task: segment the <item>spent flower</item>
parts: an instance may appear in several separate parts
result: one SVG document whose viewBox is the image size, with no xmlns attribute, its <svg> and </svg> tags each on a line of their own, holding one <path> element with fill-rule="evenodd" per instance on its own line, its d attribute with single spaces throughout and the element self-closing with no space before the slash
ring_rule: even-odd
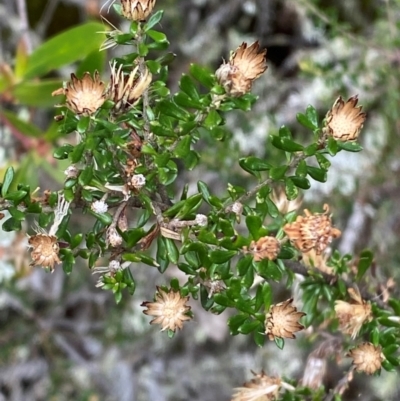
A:
<svg viewBox="0 0 400 401">
<path fill-rule="evenodd" d="M 41 266 L 45 268 L 49 268 L 53 273 L 55 264 L 61 263 L 61 260 L 59 258 L 59 250 L 60 250 L 57 237 L 53 235 L 51 235 L 44 233 L 37 233 L 36 235 L 29 237 L 28 242 L 30 248 L 32 248 L 31 255 L 32 261 L 30 265 L 33 266 Z"/>
<path fill-rule="evenodd" d="M 347 355 L 353 359 L 353 364 L 358 372 L 364 372 L 369 375 L 373 374 L 381 368 L 382 363 L 385 359 L 383 354 L 381 346 L 375 346 L 371 343 L 365 342 L 355 348 L 351 349 Z"/>
<path fill-rule="evenodd" d="M 331 136 L 335 139 L 346 142 L 347 141 L 356 141 L 366 119 L 366 113 L 362 112 L 362 106 L 357 106 L 358 100 L 357 95 L 349 98 L 346 102 L 340 96 L 335 102 L 331 109 L 328 112 L 325 119 L 325 125 L 323 131 L 326 135 Z"/>
<path fill-rule="evenodd" d="M 118 68 L 115 61 L 111 66 L 111 77 L 110 84 L 107 91 L 108 98 L 114 102 L 113 113 L 116 114 L 120 114 L 125 112 L 136 104 L 140 99 L 144 91 L 147 89 L 151 82 L 152 76 L 146 67 L 143 72 L 139 72 L 139 66 L 136 66 L 127 76 L 122 69 L 123 65 L 121 63 Z"/>
<path fill-rule="evenodd" d="M 155 5 L 156 0 L 121 0 L 121 10 L 124 17 L 130 20 L 135 21 L 145 21 L 152 11 Z"/>
<path fill-rule="evenodd" d="M 280 243 L 275 237 L 270 236 L 260 237 L 257 241 L 253 240 L 248 248 L 244 246 L 244 252 L 249 253 L 253 255 L 254 261 L 258 262 L 264 259 L 273 260 L 277 258 L 281 248 Z"/>
<path fill-rule="evenodd" d="M 191 308 L 191 307 L 186 304 L 190 297 L 187 296 L 183 298 L 179 292 L 172 289 L 167 290 L 157 287 L 157 291 L 155 297 L 155 302 L 144 302 L 140 305 L 147 308 L 143 313 L 155 317 L 149 324 L 160 324 L 162 331 L 167 330 L 176 331 L 176 329 L 182 329 L 184 320 L 185 321 L 192 319 L 188 314 Z"/>
<path fill-rule="evenodd" d="M 335 300 L 335 310 L 339 323 L 339 327 L 342 332 L 346 334 L 350 334 L 353 340 L 358 334 L 363 324 L 372 320 L 372 307 L 370 303 L 363 300 L 358 290 L 357 291 L 349 287 L 348 292 L 353 301 L 352 304 L 341 300 Z"/>
<path fill-rule="evenodd" d="M 90 116 L 96 112 L 102 105 L 106 99 L 105 90 L 105 84 L 100 79 L 99 71 L 95 71 L 93 78 L 88 71 L 84 74 L 82 79 L 77 78 L 75 74 L 71 73 L 71 82 L 66 83 L 64 87 L 52 92 L 52 96 L 65 95 L 66 97 L 66 106 L 74 113 L 78 115 Z"/>
<path fill-rule="evenodd" d="M 234 390 L 235 392 L 231 401 L 265 401 L 276 400 L 282 387 L 288 390 L 294 391 L 294 387 L 289 384 L 284 382 L 278 377 L 270 377 L 266 375 L 264 371 L 258 374 L 252 371 L 254 378 L 249 381 L 244 383 L 242 387 L 235 388 Z"/>
<path fill-rule="evenodd" d="M 251 91 L 252 85 L 255 80 L 260 77 L 263 72 L 267 69 L 266 58 L 267 49 L 261 50 L 258 40 L 249 46 L 243 42 L 231 56 L 228 63 L 224 63 L 219 67 L 215 73 L 218 82 L 225 88 L 226 93 L 232 96 L 237 97 L 241 96 Z"/>
<path fill-rule="evenodd" d="M 283 229 L 286 234 L 297 249 L 304 253 L 314 249 L 317 255 L 321 254 L 333 240 L 341 235 L 341 231 L 333 227 L 332 226 L 331 217 L 329 214 L 329 207 L 326 203 L 324 206 L 324 213 L 310 213 L 306 208 L 304 211 L 305 216 L 297 216 L 296 221 L 295 222 L 286 224 Z"/>
<path fill-rule="evenodd" d="M 287 338 L 294 339 L 295 337 L 294 333 L 304 329 L 304 326 L 298 322 L 302 317 L 306 315 L 304 312 L 298 312 L 296 307 L 292 306 L 293 298 L 292 298 L 272 306 L 266 315 L 265 326 L 266 330 L 265 332 L 270 340 L 274 340 L 276 338 Z"/>
</svg>

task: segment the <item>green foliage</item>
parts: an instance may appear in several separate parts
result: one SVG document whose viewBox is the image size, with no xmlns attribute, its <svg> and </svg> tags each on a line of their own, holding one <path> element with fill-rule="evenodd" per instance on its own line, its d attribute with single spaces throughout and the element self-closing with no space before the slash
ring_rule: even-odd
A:
<svg viewBox="0 0 400 401">
<path fill-rule="evenodd" d="M 201 175 L 189 196 L 187 185 L 179 197 L 175 185 L 183 170 L 197 172 L 207 156 L 201 145 L 206 141 L 214 146 L 226 140 L 225 116 L 232 112 L 250 110 L 256 99 L 250 92 L 236 99 L 227 95 L 211 70 L 193 63 L 186 74 L 182 74 L 177 92 L 172 95 L 167 87 L 168 67 L 175 57 L 168 50 L 169 43 L 165 34 L 154 29 L 162 19 L 162 12 L 157 12 L 145 23 L 132 23 L 129 31 L 113 38 L 118 45 L 135 45 L 135 51 L 115 60 L 127 73 L 137 64 L 141 72 L 147 66 L 153 75 L 152 83 L 139 102 L 120 115 L 115 112 L 116 99 L 106 102 L 92 115 L 77 115 L 64 108 L 54 139 L 70 137 L 73 132 L 79 133 L 80 141 L 58 144 L 52 155 L 77 170 L 65 180 L 62 188 L 41 202 L 31 193 L 32 187 L 17 180 L 13 167 L 7 169 L 2 180 L 0 204 L 3 210 L 8 210 L 11 216 L 3 222 L 3 231 L 17 231 L 28 217 L 64 244 L 58 254 L 65 274 L 73 274 L 75 265 L 80 258 L 93 271 L 99 270 L 98 261 L 107 257 L 108 263 L 100 277 L 98 286 L 113 293 L 118 304 L 125 293 L 134 295 L 137 284 L 132 266 L 144 264 L 163 273 L 174 264 L 186 276 L 182 283 L 172 278 L 170 286 L 174 291 L 199 301 L 205 310 L 218 315 L 229 308 L 234 312 L 227 322 L 231 335 L 252 335 L 256 344 L 263 347 L 266 337 L 266 315 L 276 302 L 273 283 L 281 283 L 291 290 L 295 273 L 303 273 L 302 292 L 304 317 L 301 324 L 317 327 L 325 323 L 332 332 L 338 331 L 334 301 L 347 299 L 352 282 L 361 284 L 375 257 L 369 249 L 358 254 L 356 273 L 352 269 L 352 258 L 335 253 L 324 262 L 333 272 L 327 273 L 301 263 L 302 254 L 307 253 L 287 237 L 287 226 L 296 221 L 297 213 L 284 210 L 273 197 L 273 190 L 280 189 L 286 202 L 295 201 L 316 181 L 324 183 L 329 179 L 330 158 L 341 152 L 358 152 L 363 149 L 357 142 L 342 142 L 327 134 L 326 127 L 312 106 L 297 114 L 297 120 L 307 134 L 302 141 L 283 125 L 276 135 L 270 135 L 267 140 L 278 156 L 275 161 L 253 156 L 240 157 L 236 164 L 246 173 L 249 189 L 225 182 L 225 192 L 216 194 Z M 53 103 L 49 94 L 61 84 L 57 81 L 38 78 L 64 65 L 83 59 L 85 70 L 99 69 L 103 58 L 92 55 L 104 39 L 95 34 L 103 25 L 89 23 L 63 33 L 45 43 L 29 56 L 24 67 L 17 65 L 15 72 L 19 82 L 10 88 L 15 99 L 27 105 L 46 106 Z M 400 304 L 395 298 L 384 304 L 367 295 L 372 305 L 373 320 L 363 322 L 360 333 L 376 346 L 380 346 L 385 357 L 382 367 L 390 372 L 399 366 Z M 78 209 L 93 219 L 88 232 L 71 234 L 70 215 Z M 276 257 L 258 256 L 257 243 L 267 236 L 281 241 Z M 5 118 L 13 122 L 26 135 L 39 138 L 41 130 L 10 112 L 4 112 Z M 292 394 L 284 393 L 282 400 L 298 400 L 304 395 L 321 400 L 318 389 L 313 393 L 300 387 Z M 135 208 L 139 217 L 124 227 L 121 221 L 127 218 L 127 208 Z M 275 335 L 274 340 L 277 348 L 284 348 L 285 338 Z M 106 202 L 108 211 L 96 210 L 95 202 Z M 68 210 L 63 214 L 59 206 L 62 199 L 68 202 Z M 347 336 L 343 342 L 346 350 L 355 344 Z M 141 185 L 133 184 L 134 179 L 144 179 Z"/>
</svg>

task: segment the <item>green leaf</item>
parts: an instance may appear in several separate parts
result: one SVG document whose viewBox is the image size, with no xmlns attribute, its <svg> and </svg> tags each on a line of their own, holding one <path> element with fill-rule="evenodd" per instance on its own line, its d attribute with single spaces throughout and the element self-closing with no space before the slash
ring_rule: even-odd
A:
<svg viewBox="0 0 400 401">
<path fill-rule="evenodd" d="M 366 249 L 361 252 L 359 257 L 359 261 L 357 267 L 357 274 L 356 279 L 359 280 L 363 277 L 368 268 L 370 267 L 372 263 L 374 258 L 374 254 L 370 250 Z"/>
<path fill-rule="evenodd" d="M 207 67 L 202 67 L 196 64 L 191 64 L 190 67 L 190 74 L 205 87 L 209 89 L 210 89 L 214 86 L 215 80 L 214 76 L 210 70 L 211 69 L 205 68 Z"/>
<path fill-rule="evenodd" d="M 313 125 L 314 129 L 317 129 L 318 127 L 318 115 L 316 110 L 313 106 L 309 105 L 306 110 L 306 116 L 309 122 Z"/>
<path fill-rule="evenodd" d="M 190 116 L 190 114 L 184 109 L 175 104 L 172 100 L 166 99 L 164 99 L 159 102 L 157 106 L 158 111 L 162 114 L 181 120 L 186 121 Z"/>
<path fill-rule="evenodd" d="M 175 149 L 174 148 L 174 153 L 177 157 L 182 158 L 184 158 L 189 153 L 191 144 L 191 136 L 189 135 L 184 135 L 179 141 Z"/>
<path fill-rule="evenodd" d="M 86 132 L 88 129 L 90 122 L 90 117 L 88 116 L 84 116 L 82 117 L 81 117 L 77 125 L 77 129 L 78 133 L 82 134 Z"/>
<path fill-rule="evenodd" d="M 329 153 L 331 156 L 335 156 L 339 150 L 338 146 L 338 142 L 332 137 L 329 137 L 327 143 L 327 149 Z"/>
<path fill-rule="evenodd" d="M 27 69 L 25 75 L 25 79 L 32 78 L 43 75 L 62 66 L 70 64 L 85 57 L 94 51 L 99 49 L 101 44 L 105 40 L 105 36 L 98 33 L 105 30 L 105 26 L 97 22 L 89 22 L 68 30 L 46 41 L 42 45 L 35 49 L 28 59 Z"/>
<path fill-rule="evenodd" d="M 300 113 L 299 112 L 296 116 L 298 122 L 305 127 L 310 129 L 312 130 L 314 130 L 319 127 L 318 126 L 314 126 L 316 125 L 311 121 L 307 115 Z"/>
<path fill-rule="evenodd" d="M 91 166 L 86 166 L 84 170 L 80 172 L 78 179 L 80 185 L 84 186 L 89 184 L 93 176 L 93 167 Z"/>
<path fill-rule="evenodd" d="M 253 259 L 251 255 L 246 255 L 239 260 L 236 266 L 237 271 L 239 276 L 244 276 L 247 272 L 252 263 Z"/>
<path fill-rule="evenodd" d="M 202 181 L 198 181 L 197 186 L 199 192 L 201 193 L 203 200 L 209 204 L 210 204 L 209 200 L 211 195 L 208 187 L 207 184 Z"/>
<path fill-rule="evenodd" d="M 266 171 L 272 168 L 270 164 L 259 158 L 254 156 L 250 156 L 243 158 L 239 159 L 239 164 L 242 168 L 244 170 L 256 176 L 258 176 L 258 174 L 254 174 L 254 172 L 262 171 Z"/>
<path fill-rule="evenodd" d="M 21 190 L 17 191 L 13 191 L 4 196 L 4 199 L 10 200 L 15 202 L 16 203 L 17 203 L 23 199 L 27 195 L 27 191 Z"/>
<path fill-rule="evenodd" d="M 310 182 L 307 178 L 303 177 L 296 176 L 292 176 L 287 178 L 293 182 L 293 183 L 295 186 L 306 190 L 310 188 L 311 186 Z"/>
<path fill-rule="evenodd" d="M 285 183 L 285 192 L 288 200 L 293 200 L 297 198 L 298 194 L 298 190 L 292 178 L 286 178 Z M 297 181 L 302 180 L 299 177 Z M 297 177 L 292 177 L 295 178 Z"/>
<path fill-rule="evenodd" d="M 254 240 L 259 240 L 260 236 L 259 232 L 262 226 L 262 222 L 260 216 L 256 215 L 248 215 L 246 218 L 246 225 L 248 229 Z"/>
<path fill-rule="evenodd" d="M 160 43 L 165 43 L 169 44 L 167 37 L 163 32 L 161 32 L 154 30 L 148 30 L 147 33 L 148 36 L 152 38 L 155 42 Z"/>
<path fill-rule="evenodd" d="M 347 142 L 337 141 L 338 148 L 341 149 L 351 152 L 359 152 L 364 149 L 363 148 L 362 146 L 355 142 Z"/>
<path fill-rule="evenodd" d="M 315 155 L 318 150 L 318 144 L 314 143 L 310 144 L 312 145 L 307 146 L 304 150 L 304 155 L 308 157 Z"/>
<path fill-rule="evenodd" d="M 12 217 L 8 219 L 2 224 L 2 229 L 7 232 L 16 231 L 20 231 L 22 227 L 21 222 L 21 221 Z"/>
<path fill-rule="evenodd" d="M 72 163 L 78 163 L 82 158 L 86 146 L 86 142 L 82 142 L 75 146 L 70 154 L 70 158 Z"/>
<path fill-rule="evenodd" d="M 14 177 L 14 171 L 13 167 L 8 167 L 5 173 L 3 180 L 3 184 L 1 190 L 1 194 L 3 198 L 6 196 L 11 185 Z"/>
<path fill-rule="evenodd" d="M 185 92 L 190 99 L 199 100 L 200 97 L 196 87 L 191 77 L 185 74 L 183 74 L 179 83 L 179 86 L 182 91 Z"/>
<path fill-rule="evenodd" d="M 282 350 L 284 347 L 284 339 L 279 337 L 275 337 L 274 339 L 275 343 L 276 344 L 278 348 Z"/>
<path fill-rule="evenodd" d="M 214 126 L 219 126 L 222 122 L 223 121 L 221 116 L 220 115 L 217 110 L 211 109 L 213 110 L 210 110 L 206 118 L 203 123 L 204 127 L 208 128 L 210 129 L 216 127 Z"/>
<path fill-rule="evenodd" d="M 237 253 L 237 251 L 231 250 L 232 251 L 226 250 L 215 250 L 211 252 L 210 253 L 210 259 L 212 263 L 220 264 L 228 261 L 234 257 Z"/>
<path fill-rule="evenodd" d="M 272 145 L 281 150 L 283 150 L 289 152 L 294 152 L 301 151 L 305 148 L 302 145 L 295 142 L 290 139 L 284 137 L 280 137 L 272 134 L 271 139 Z"/>
<path fill-rule="evenodd" d="M 315 156 L 318 162 L 321 169 L 328 170 L 331 164 L 329 160 L 323 155 L 319 153 L 318 152 Z"/>
<path fill-rule="evenodd" d="M 145 32 L 146 32 L 152 28 L 157 24 L 159 23 L 163 16 L 164 10 L 160 10 L 155 13 L 151 15 L 151 16 L 143 28 Z"/>
<path fill-rule="evenodd" d="M 176 265 L 178 263 L 179 255 L 179 251 L 175 243 L 172 239 L 168 238 L 165 238 L 165 244 L 167 255 L 168 258 L 170 262 Z"/>
<path fill-rule="evenodd" d="M 271 179 L 275 180 L 279 180 L 282 179 L 285 175 L 286 171 L 288 170 L 288 166 L 279 166 L 281 167 L 277 167 L 271 168 L 269 174 Z"/>
<path fill-rule="evenodd" d="M 259 325 L 260 322 L 257 320 L 247 320 L 239 327 L 238 331 L 242 334 L 248 334 L 255 330 Z"/>
<path fill-rule="evenodd" d="M 306 160 L 300 160 L 300 161 L 296 169 L 296 176 L 301 177 L 306 177 L 307 173 L 307 165 L 305 161 Z"/>
<path fill-rule="evenodd" d="M 233 335 L 237 335 L 239 332 L 239 328 L 248 318 L 248 314 L 241 313 L 237 315 L 235 315 L 233 316 L 228 319 L 228 326 L 230 329 L 230 334 Z"/>
<path fill-rule="evenodd" d="M 327 171 L 323 169 L 311 166 L 307 166 L 307 173 L 315 180 L 321 182 L 326 182 L 327 178 Z"/>
</svg>

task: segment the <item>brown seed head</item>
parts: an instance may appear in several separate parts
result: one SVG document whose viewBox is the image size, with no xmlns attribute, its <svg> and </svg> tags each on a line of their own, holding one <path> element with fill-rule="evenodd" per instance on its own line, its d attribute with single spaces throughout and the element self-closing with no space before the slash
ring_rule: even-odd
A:
<svg viewBox="0 0 400 401">
<path fill-rule="evenodd" d="M 252 371 L 252 372 L 255 377 L 251 380 L 243 384 L 243 386 L 234 389 L 235 392 L 233 396 L 232 401 L 265 401 L 276 400 L 278 396 L 282 383 L 281 379 L 278 377 L 268 377 L 263 370 L 259 375 Z"/>
<path fill-rule="evenodd" d="M 32 261 L 30 265 L 33 266 L 41 266 L 45 268 L 50 268 L 50 271 L 53 272 L 55 264 L 62 263 L 58 256 L 59 250 L 59 246 L 57 237 L 45 234 L 39 233 L 35 235 L 28 238 L 29 245 L 32 249 L 31 254 Z"/>
<path fill-rule="evenodd" d="M 260 237 L 257 241 L 252 241 L 248 249 L 245 247 L 244 251 L 252 254 L 255 262 L 257 262 L 266 259 L 272 260 L 276 259 L 280 251 L 280 242 L 274 237 L 270 236 Z"/>
<path fill-rule="evenodd" d="M 115 62 L 111 67 L 111 78 L 108 90 L 108 98 L 115 103 L 113 110 L 113 114 L 120 114 L 126 111 L 137 103 L 145 90 L 147 89 L 151 82 L 152 76 L 147 67 L 142 74 L 139 71 L 139 67 L 137 66 L 133 69 L 129 75 L 125 75 L 122 69 L 122 64 L 117 68 Z"/>
<path fill-rule="evenodd" d="M 105 85 L 100 79 L 98 71 L 95 71 L 93 79 L 90 74 L 91 73 L 86 72 L 82 79 L 78 79 L 75 74 L 71 74 L 71 81 L 67 83 L 65 88 L 61 88 L 53 92 L 51 96 L 66 95 L 66 105 L 74 114 L 88 116 L 93 114 L 101 107 L 105 100 Z"/>
<path fill-rule="evenodd" d="M 334 139 L 342 141 L 352 141 L 357 140 L 367 114 L 362 112 L 362 106 L 356 107 L 358 100 L 358 96 L 353 96 L 344 102 L 341 96 L 335 102 L 332 108 L 328 111 L 325 122 L 324 132 L 333 137 Z"/>
<path fill-rule="evenodd" d="M 295 247 L 304 253 L 314 249 L 317 255 L 321 254 L 333 240 L 341 235 L 341 231 L 331 226 L 331 217 L 329 214 L 329 206 L 325 203 L 324 208 L 325 212 L 321 214 L 316 213 L 312 214 L 306 209 L 304 211 L 305 216 L 298 216 L 295 222 L 287 224 L 282 228 Z"/>
<path fill-rule="evenodd" d="M 255 41 L 252 45 L 248 46 L 245 42 L 232 54 L 228 63 L 223 63 L 218 69 L 215 74 L 218 81 L 225 89 L 228 94 L 235 97 L 241 96 L 251 91 L 252 83 L 267 69 L 266 58 L 266 49 L 260 51 L 259 41 Z"/>
<path fill-rule="evenodd" d="M 304 326 L 298 322 L 302 317 L 306 315 L 304 312 L 298 312 L 296 307 L 292 306 L 293 298 L 291 298 L 283 302 L 272 306 L 266 316 L 265 324 L 266 330 L 265 332 L 270 340 L 274 340 L 276 338 L 289 338 L 294 339 L 295 337 L 294 333 L 304 329 Z"/>
<path fill-rule="evenodd" d="M 155 5 L 156 0 L 121 0 L 121 8 L 123 16 L 126 18 L 133 21 L 145 21 L 152 11 Z"/>
<path fill-rule="evenodd" d="M 155 302 L 144 302 L 140 305 L 147 308 L 143 313 L 155 317 L 149 324 L 160 324 L 162 328 L 160 329 L 163 331 L 167 329 L 169 330 L 176 331 L 176 329 L 182 329 L 184 321 L 190 320 L 192 318 L 186 314 L 190 311 L 191 307 L 185 304 L 189 299 L 189 297 L 182 297 L 180 293 L 172 290 L 165 291 L 158 286 L 155 298 Z"/>
<path fill-rule="evenodd" d="M 381 368 L 381 365 L 384 359 L 384 355 L 382 354 L 382 350 L 380 346 L 375 346 L 371 343 L 365 342 L 355 348 L 351 349 L 347 355 L 353 359 L 353 364 L 358 372 L 364 372 L 369 375 L 374 373 Z"/>
<path fill-rule="evenodd" d="M 351 303 L 339 300 L 335 301 L 335 310 L 337 317 L 339 320 L 339 329 L 346 334 L 350 334 L 353 340 L 358 334 L 363 324 L 372 320 L 372 308 L 370 303 L 363 300 L 359 292 L 351 288 L 348 289 L 349 294 L 354 301 Z"/>
</svg>

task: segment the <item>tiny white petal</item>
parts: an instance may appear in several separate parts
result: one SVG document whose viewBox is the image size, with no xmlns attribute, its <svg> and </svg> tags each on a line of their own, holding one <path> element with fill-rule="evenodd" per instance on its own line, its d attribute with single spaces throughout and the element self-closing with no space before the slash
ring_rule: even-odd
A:
<svg viewBox="0 0 400 401">
<path fill-rule="evenodd" d="M 108 210 L 108 206 L 105 202 L 101 200 L 97 200 L 91 204 L 91 208 L 93 212 L 100 214 L 103 214 L 107 212 Z"/>
<path fill-rule="evenodd" d="M 136 174 L 132 176 L 131 181 L 131 185 L 135 188 L 139 189 L 143 187 L 145 185 L 146 181 L 146 180 L 143 174 Z"/>
<path fill-rule="evenodd" d="M 208 222 L 207 216 L 206 216 L 202 214 L 197 214 L 195 220 L 196 224 L 203 227 L 206 226 L 207 226 Z"/>
</svg>

